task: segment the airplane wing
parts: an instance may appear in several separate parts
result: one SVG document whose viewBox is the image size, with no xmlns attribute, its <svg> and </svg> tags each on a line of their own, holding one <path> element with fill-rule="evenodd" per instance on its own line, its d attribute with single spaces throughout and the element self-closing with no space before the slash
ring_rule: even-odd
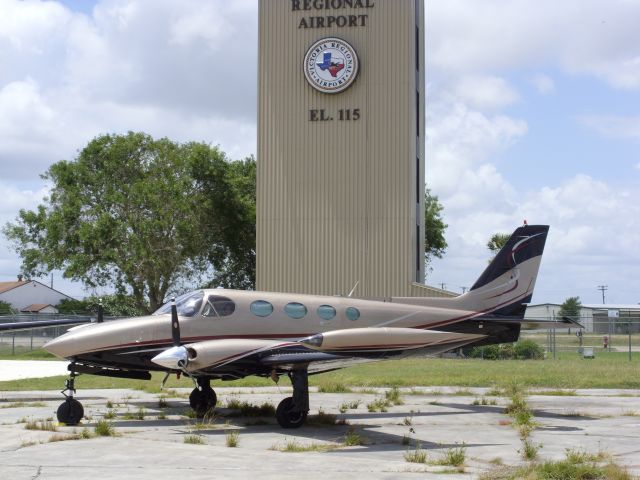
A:
<svg viewBox="0 0 640 480">
<path fill-rule="evenodd" d="M 155 356 L 151 361 L 168 369 L 179 369 L 191 374 L 223 376 L 229 371 L 231 375 L 242 376 L 260 372 L 267 374 L 272 371 L 283 372 L 289 371 L 300 365 L 306 365 L 310 373 L 332 370 L 353 364 L 390 358 L 400 358 L 408 354 L 433 355 L 454 349 L 482 339 L 485 335 L 404 328 L 359 328 L 326 332 L 295 341 L 286 341 L 255 339 L 226 339 L 205 341 L 172 347 Z"/>
<path fill-rule="evenodd" d="M 91 318 L 85 318 L 83 319 L 68 319 L 46 320 L 23 322 L 16 322 L 0 323 L 0 331 L 14 331 L 57 326 L 63 326 L 84 324 L 93 322 Z"/>
</svg>

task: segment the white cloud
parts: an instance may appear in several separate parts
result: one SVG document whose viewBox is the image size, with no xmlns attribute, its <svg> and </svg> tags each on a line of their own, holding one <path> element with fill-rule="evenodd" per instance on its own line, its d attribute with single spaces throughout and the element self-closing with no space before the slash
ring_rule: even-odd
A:
<svg viewBox="0 0 640 480">
<path fill-rule="evenodd" d="M 535 2 L 524 0 L 485 0 L 478 2 L 464 0 L 426 1 L 427 29 L 427 63 L 446 72 L 471 72 L 536 66 L 557 65 L 567 72 L 592 75 L 601 78 L 616 88 L 640 89 L 640 32 L 637 28 L 637 20 L 640 16 L 640 2 L 624 0 L 611 0 L 604 6 L 601 0 L 565 0 L 561 2 L 542 0 Z"/>
<path fill-rule="evenodd" d="M 606 137 L 613 138 L 633 139 L 640 140 L 640 116 L 595 115 L 584 115 L 578 118 L 582 124 L 588 128 Z"/>
<path fill-rule="evenodd" d="M 510 105 L 518 101 L 519 96 L 515 89 L 504 79 L 499 77 L 482 75 L 465 75 L 455 84 L 454 93 L 459 99 L 473 108 L 484 110 L 498 110 Z"/>
<path fill-rule="evenodd" d="M 491 199 L 496 198 L 497 191 L 508 197 L 511 193 L 510 188 L 496 169 L 490 162 L 492 156 L 506 149 L 528 132 L 526 122 L 503 115 L 486 115 L 445 94 L 440 98 L 437 92 L 433 92 L 427 113 L 426 143 L 428 163 L 426 167 L 428 184 L 438 194 L 449 199 L 463 210 L 474 203 L 473 197 L 477 195 Z M 496 208 L 500 208 L 500 202 L 496 202 Z"/>
<path fill-rule="evenodd" d="M 549 95 L 555 92 L 555 83 L 552 78 L 547 75 L 543 74 L 537 74 L 531 79 L 532 83 L 538 92 L 542 95 Z"/>
<path fill-rule="evenodd" d="M 218 0 L 206 4 L 193 0 L 178 3 L 168 0 L 103 0 L 96 5 L 91 16 L 72 12 L 56 2 L 0 0 L 0 45 L 4 64 L 0 74 L 0 162 L 12 166 L 5 171 L 5 178 L 35 177 L 46 170 L 50 164 L 61 159 L 71 159 L 80 148 L 96 135 L 141 130 L 156 136 L 165 136 L 178 140 L 198 140 L 220 145 L 233 159 L 255 153 L 257 5 L 249 0 L 229 2 Z"/>
</svg>

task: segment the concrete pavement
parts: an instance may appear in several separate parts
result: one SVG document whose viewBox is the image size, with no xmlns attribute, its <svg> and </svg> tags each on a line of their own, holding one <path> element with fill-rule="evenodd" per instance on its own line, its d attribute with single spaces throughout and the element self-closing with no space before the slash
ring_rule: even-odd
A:
<svg viewBox="0 0 640 480">
<path fill-rule="evenodd" d="M 226 405 L 237 401 L 260 405 L 266 402 L 275 405 L 291 391 L 287 388 L 215 388 L 220 398 L 216 415 L 210 422 L 203 424 L 187 417 L 187 389 L 171 390 L 161 406 L 160 395 L 128 390 L 84 390 L 78 385 L 87 418 L 80 427 L 58 427 L 58 432 L 26 430 L 24 421 L 53 419 L 61 396 L 56 392 L 0 392 L 0 468 L 3 478 L 22 479 L 52 479 L 85 478 L 118 479 L 135 477 L 139 480 L 182 477 L 193 479 L 229 478 L 238 479 L 259 477 L 263 479 L 391 478 L 406 477 L 460 479 L 476 478 L 499 463 L 514 465 L 524 463 L 518 451 L 523 448 L 517 432 L 503 412 L 507 398 L 490 396 L 484 397 L 491 405 L 473 405 L 474 401 L 482 399 L 488 389 L 420 388 L 403 390 L 403 404 L 390 407 L 388 412 L 368 412 L 367 404 L 384 397 L 384 389 L 338 394 L 312 392 L 311 397 L 312 416 L 320 409 L 345 423 L 340 425 L 308 425 L 296 430 L 282 430 L 272 418 L 240 417 Z M 640 391 L 587 390 L 576 392 L 576 396 L 531 395 L 528 399 L 539 425 L 530 438 L 536 444 L 542 444 L 539 453 L 541 459 L 562 459 L 567 448 L 579 448 L 590 452 L 607 451 L 619 463 L 640 475 Z M 419 444 L 430 460 L 438 460 L 450 449 L 464 446 L 466 456 L 464 472 L 451 473 L 453 467 L 408 463 L 403 456 Z M 105 415 L 110 416 L 118 436 L 53 442 L 58 437 L 92 429 Z M 330 451 L 282 452 L 287 444 L 301 447 L 333 445 Z M 345 447 L 341 444 L 350 429 L 362 439 L 362 446 Z M 239 432 L 237 448 L 226 447 L 226 434 L 231 431 Z M 204 444 L 186 444 L 185 437 L 196 435 Z M 141 411 L 146 417 L 142 420 L 132 419 Z"/>
</svg>

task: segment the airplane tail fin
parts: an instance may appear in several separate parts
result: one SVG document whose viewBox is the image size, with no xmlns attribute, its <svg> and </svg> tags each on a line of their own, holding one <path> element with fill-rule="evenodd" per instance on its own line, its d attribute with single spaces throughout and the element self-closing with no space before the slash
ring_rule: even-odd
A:
<svg viewBox="0 0 640 480">
<path fill-rule="evenodd" d="M 421 297 L 391 297 L 392 302 L 460 310 L 462 312 L 476 312 L 476 316 L 485 318 L 518 320 L 524 318 L 527 303 L 531 300 L 549 228 L 547 225 L 525 225 L 516 229 L 504 246 L 493 259 L 473 285 L 470 290 L 459 296 L 451 298 Z"/>
<path fill-rule="evenodd" d="M 525 225 L 516 229 L 504 246 L 493 259 L 468 292 L 459 298 L 460 302 L 478 311 L 483 311 L 498 316 L 505 316 L 523 318 L 527 304 L 531 300 L 549 228 L 547 225 Z"/>
</svg>

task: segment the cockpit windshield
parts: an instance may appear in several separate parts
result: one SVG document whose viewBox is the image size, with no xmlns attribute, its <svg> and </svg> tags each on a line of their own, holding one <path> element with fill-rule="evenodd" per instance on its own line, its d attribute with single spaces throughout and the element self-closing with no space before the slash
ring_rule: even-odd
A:
<svg viewBox="0 0 640 480">
<path fill-rule="evenodd" d="M 190 292 L 176 298 L 176 303 L 178 315 L 186 317 L 190 317 L 198 313 L 202 305 L 204 295 L 204 291 L 198 291 L 196 292 Z M 171 302 L 168 302 L 152 314 L 155 315 L 167 314 L 171 313 Z"/>
</svg>

